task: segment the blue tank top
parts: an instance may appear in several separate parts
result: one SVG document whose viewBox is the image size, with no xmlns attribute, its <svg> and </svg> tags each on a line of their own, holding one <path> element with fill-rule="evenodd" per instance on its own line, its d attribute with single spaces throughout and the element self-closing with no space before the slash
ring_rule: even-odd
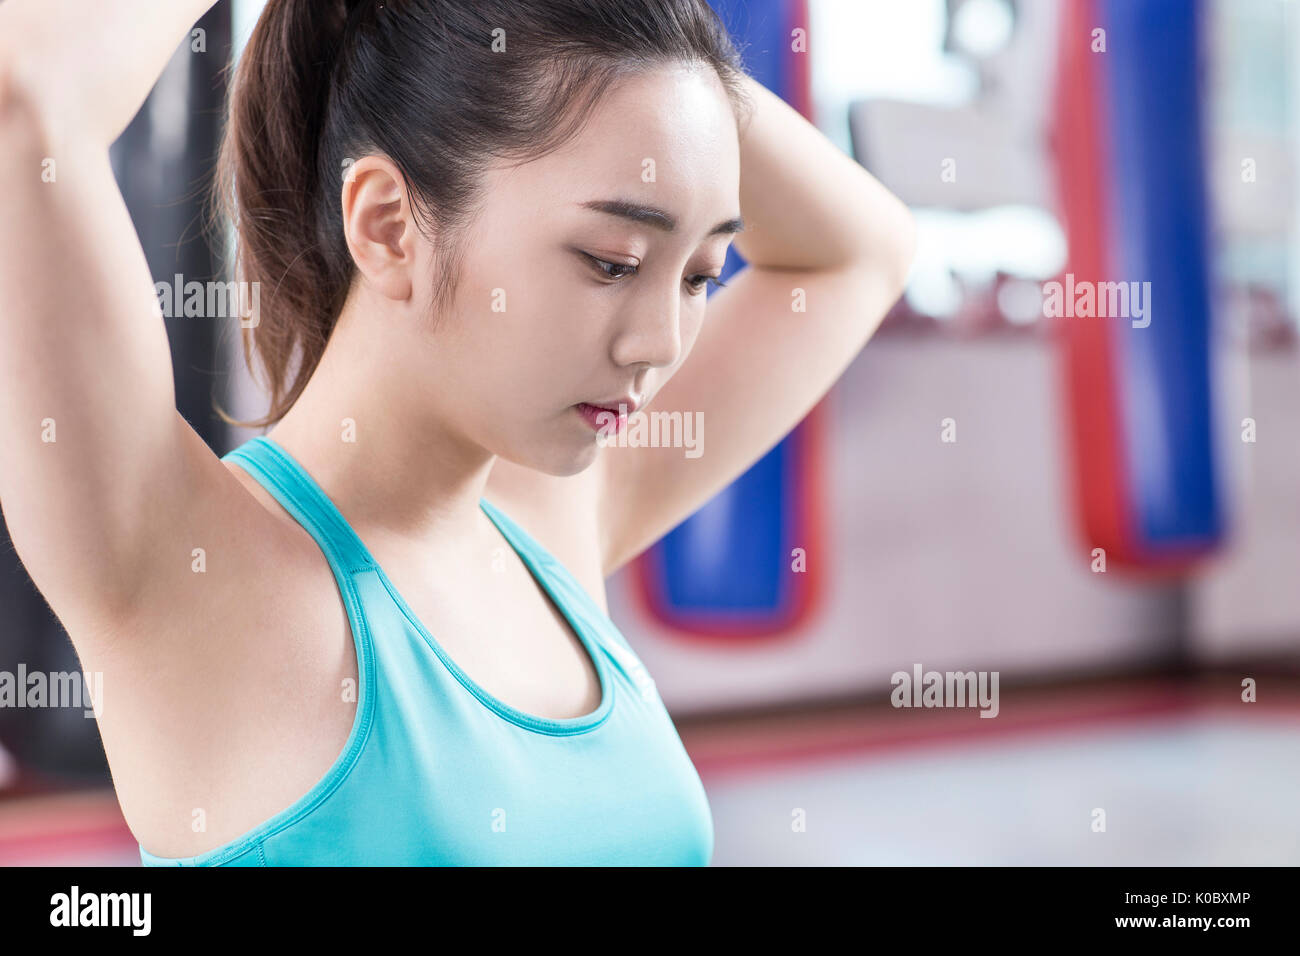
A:
<svg viewBox="0 0 1300 956">
<path fill-rule="evenodd" d="M 653 682 L 617 628 L 561 563 L 513 521 L 484 498 L 480 505 L 578 634 L 600 677 L 603 698 L 595 711 L 577 718 L 551 719 L 527 714 L 494 697 L 463 672 L 420 622 L 324 491 L 280 445 L 258 436 L 226 455 L 264 486 L 315 539 L 333 571 L 350 622 L 358 663 L 356 719 L 342 752 L 322 778 L 300 799 L 232 841 L 197 856 L 163 859 L 140 848 L 141 860 L 148 866 L 473 865 L 708 865 L 715 833 L 706 794 Z"/>
</svg>

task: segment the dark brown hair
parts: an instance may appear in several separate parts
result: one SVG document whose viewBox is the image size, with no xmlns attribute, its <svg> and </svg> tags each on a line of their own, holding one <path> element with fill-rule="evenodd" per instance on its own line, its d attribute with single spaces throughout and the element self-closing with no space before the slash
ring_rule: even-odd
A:
<svg viewBox="0 0 1300 956">
<path fill-rule="evenodd" d="M 235 72 L 217 173 L 214 210 L 233 221 L 236 233 L 235 279 L 260 285 L 258 323 L 242 331 L 244 355 L 251 372 L 255 353 L 266 371 L 271 407 L 263 418 L 245 423 L 217 411 L 230 424 L 264 427 L 277 422 L 295 402 L 320 359 L 351 285 L 354 266 L 343 235 L 340 201 L 345 162 L 376 151 L 388 157 L 405 177 L 417 218 L 437 231 L 436 302 L 445 303 L 453 293 L 463 248 L 458 241 L 476 209 L 478 173 L 492 156 L 523 161 L 544 155 L 577 134 L 602 90 L 625 73 L 675 61 L 713 66 L 739 119 L 751 105 L 743 93 L 741 56 L 707 0 L 268 0 Z"/>
</svg>

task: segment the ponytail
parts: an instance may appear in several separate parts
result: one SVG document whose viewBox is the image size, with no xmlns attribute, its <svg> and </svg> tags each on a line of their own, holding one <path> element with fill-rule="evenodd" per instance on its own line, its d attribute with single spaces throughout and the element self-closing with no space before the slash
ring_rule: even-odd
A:
<svg viewBox="0 0 1300 956">
<path fill-rule="evenodd" d="M 217 409 L 229 424 L 264 427 L 278 420 L 296 400 L 319 361 L 347 293 L 352 265 L 332 254 L 319 242 L 317 210 L 321 195 L 316 161 L 325 121 L 334 62 L 355 0 L 269 0 L 240 60 L 232 87 L 228 125 L 221 147 L 217 171 L 218 211 L 235 225 L 237 281 L 257 284 L 259 309 L 256 328 L 243 328 L 244 361 L 253 369 L 254 342 L 268 380 L 271 402 L 269 413 L 254 422 L 239 422 Z M 297 356 L 297 372 L 290 382 L 290 363 Z"/>
</svg>

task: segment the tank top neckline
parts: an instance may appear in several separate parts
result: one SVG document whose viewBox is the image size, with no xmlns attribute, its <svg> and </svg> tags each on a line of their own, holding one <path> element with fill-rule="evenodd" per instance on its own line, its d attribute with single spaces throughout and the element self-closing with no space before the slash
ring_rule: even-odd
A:
<svg viewBox="0 0 1300 956">
<path fill-rule="evenodd" d="M 548 718 L 526 712 L 491 694 L 460 667 L 419 618 L 327 493 L 290 453 L 271 438 L 261 434 L 226 455 L 242 465 L 251 445 L 260 447 L 293 476 L 299 490 L 311 499 L 298 505 L 305 510 L 313 506 L 332 528 L 334 541 L 328 548 L 315 529 L 299 521 L 333 564 L 337 559 L 348 565 L 335 571 L 351 574 L 361 570 L 374 571 L 396 607 L 454 677 L 485 706 L 512 724 L 543 734 L 565 736 L 590 732 L 605 723 L 613 708 L 616 682 L 612 678 L 601 641 L 592 634 L 585 619 L 574 613 L 557 586 L 553 575 L 564 570 L 562 564 L 512 519 L 484 497 L 479 498 L 479 505 L 541 588 L 560 611 L 582 645 L 598 675 L 602 697 L 595 711 L 569 718 Z M 320 534 L 330 535 L 329 531 L 321 527 Z M 279 499 L 273 488 L 266 489 Z"/>
</svg>

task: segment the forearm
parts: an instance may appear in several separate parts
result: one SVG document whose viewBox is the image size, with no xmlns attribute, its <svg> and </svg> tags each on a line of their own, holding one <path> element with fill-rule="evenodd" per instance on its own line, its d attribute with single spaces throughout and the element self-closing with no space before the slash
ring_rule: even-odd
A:
<svg viewBox="0 0 1300 956">
<path fill-rule="evenodd" d="M 914 225 L 909 209 L 790 106 L 751 78 L 745 82 L 755 107 L 751 122 L 742 132 L 740 147 L 741 172 L 740 199 L 746 230 L 735 239 L 736 250 L 752 265 L 770 268 L 821 270 L 863 265 L 906 272 L 914 249 Z"/>
<path fill-rule="evenodd" d="M 86 144 L 110 145 L 134 117 L 181 40 L 216 0 L 3 0 L 0 4 L 0 82 L 8 85 L 7 95 L 23 97 L 38 111 L 53 137 L 71 136 Z"/>
</svg>

